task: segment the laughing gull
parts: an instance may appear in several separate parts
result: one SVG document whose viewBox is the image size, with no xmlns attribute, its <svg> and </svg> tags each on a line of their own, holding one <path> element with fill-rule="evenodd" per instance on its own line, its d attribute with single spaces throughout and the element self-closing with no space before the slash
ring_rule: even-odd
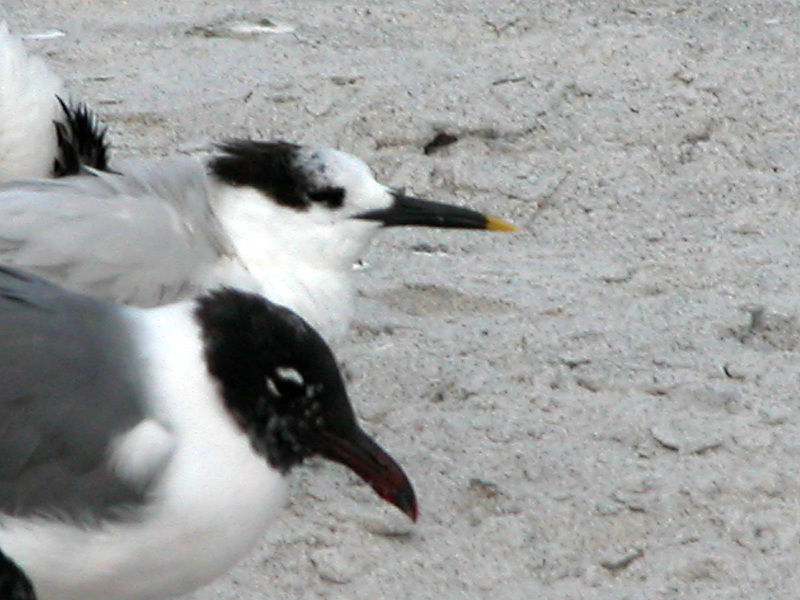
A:
<svg viewBox="0 0 800 600">
<path fill-rule="evenodd" d="M 34 592 L 30 582 L 25 575 L 14 562 L 0 551 L 0 600 L 36 600 Z"/>
<path fill-rule="evenodd" d="M 207 292 L 193 300 L 151 309 L 115 305 L 70 292 L 24 272 L 0 267 L 0 548 L 29 576 L 40 600 L 159 600 L 196 589 L 224 573 L 256 543 L 286 500 L 288 471 L 308 457 L 318 455 L 351 468 L 383 498 L 416 521 L 417 507 L 414 491 L 402 468 L 358 426 L 334 358 L 322 338 L 297 315 L 257 295 L 228 288 Z"/>
<path fill-rule="evenodd" d="M 107 168 L 108 148 L 105 138 L 105 128 L 101 127 L 91 112 L 83 104 L 66 102 L 62 80 L 50 70 L 44 60 L 37 56 L 28 54 L 21 40 L 10 32 L 5 22 L 0 22 L 0 182 L 36 177 L 49 177 L 73 174 L 85 166 L 101 169 Z"/>
<path fill-rule="evenodd" d="M 218 146 L 218 151 L 204 162 L 192 158 L 116 161 L 112 166 L 121 173 L 98 172 L 59 179 L 24 181 L 0 186 L 0 263 L 17 266 L 49 278 L 71 290 L 120 303 L 149 307 L 184 299 L 221 284 L 260 292 L 300 314 L 327 338 L 335 340 L 345 333 L 354 311 L 352 267 L 382 227 L 407 226 L 500 230 L 516 230 L 509 222 L 465 208 L 410 197 L 377 182 L 365 162 L 344 152 L 280 142 L 232 141 Z"/>
</svg>

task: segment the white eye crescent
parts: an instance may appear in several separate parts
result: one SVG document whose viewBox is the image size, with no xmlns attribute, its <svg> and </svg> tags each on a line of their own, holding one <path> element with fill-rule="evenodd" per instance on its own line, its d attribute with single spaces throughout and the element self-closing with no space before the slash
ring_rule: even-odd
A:
<svg viewBox="0 0 800 600">
<path fill-rule="evenodd" d="M 295 369 L 291 367 L 278 367 L 275 372 L 278 377 L 283 380 L 293 382 L 299 385 L 304 385 L 304 380 L 301 374 Z"/>
</svg>

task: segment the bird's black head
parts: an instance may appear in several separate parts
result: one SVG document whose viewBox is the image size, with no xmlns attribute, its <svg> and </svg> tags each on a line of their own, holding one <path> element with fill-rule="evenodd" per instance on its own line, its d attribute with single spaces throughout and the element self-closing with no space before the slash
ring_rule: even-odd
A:
<svg viewBox="0 0 800 600">
<path fill-rule="evenodd" d="M 507 231 L 515 231 L 516 227 L 504 220 L 468 208 L 406 196 L 377 182 L 368 166 L 356 157 L 336 150 L 297 145 L 284 142 L 262 142 L 246 140 L 228 141 L 218 146 L 220 153 L 209 161 L 209 170 L 214 177 L 225 184 L 237 187 L 247 186 L 257 189 L 281 207 L 308 214 L 313 212 L 313 207 L 323 207 L 330 222 L 356 221 L 365 226 L 370 223 L 374 228 L 394 226 L 425 226 L 441 228 L 480 229 Z M 370 236 L 374 230 L 367 228 L 365 235 Z"/>
<path fill-rule="evenodd" d="M 303 211 L 317 204 L 332 209 L 342 208 L 347 191 L 342 185 L 332 180 L 327 172 L 327 166 L 321 159 L 315 160 L 312 152 L 297 145 L 281 141 L 266 142 L 247 140 L 232 140 L 217 146 L 220 153 L 209 161 L 209 169 L 218 179 L 232 186 L 250 186 L 261 191 L 281 206 Z"/>
<path fill-rule="evenodd" d="M 0 599 L 5 600 L 36 600 L 36 596 L 30 582 L 26 576 L 18 566 L 0 551 Z"/>
<path fill-rule="evenodd" d="M 381 497 L 394 504 L 412 518 L 416 518 L 416 502 L 412 486 L 400 467 L 358 425 L 334 357 L 323 339 L 296 314 L 257 295 L 223 288 L 198 299 L 196 315 L 203 331 L 206 359 L 210 373 L 218 382 L 226 406 L 249 437 L 254 448 L 276 469 L 285 472 L 308 457 L 318 455 L 348 466 L 372 486 Z"/>
</svg>

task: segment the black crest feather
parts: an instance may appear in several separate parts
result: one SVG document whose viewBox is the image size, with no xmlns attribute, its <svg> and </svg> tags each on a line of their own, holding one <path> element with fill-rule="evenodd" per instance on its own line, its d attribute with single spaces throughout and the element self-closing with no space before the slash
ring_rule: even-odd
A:
<svg viewBox="0 0 800 600">
<path fill-rule="evenodd" d="M 78 174 L 88 167 L 103 171 L 108 171 L 108 158 L 109 150 L 106 138 L 107 128 L 99 125 L 96 117 L 84 103 L 70 104 L 57 97 L 64 114 L 64 121 L 54 121 L 56 131 L 59 154 L 54 163 L 54 176 L 59 177 Z"/>
<path fill-rule="evenodd" d="M 300 157 L 301 147 L 284 141 L 263 142 L 250 140 L 233 140 L 217 145 L 221 154 L 213 158 L 209 164 L 210 171 L 223 182 L 235 186 L 252 186 L 274 199 L 280 205 L 300 210 L 306 210 L 314 203 L 320 203 L 332 208 L 342 207 L 346 190 L 321 184 Z"/>
</svg>

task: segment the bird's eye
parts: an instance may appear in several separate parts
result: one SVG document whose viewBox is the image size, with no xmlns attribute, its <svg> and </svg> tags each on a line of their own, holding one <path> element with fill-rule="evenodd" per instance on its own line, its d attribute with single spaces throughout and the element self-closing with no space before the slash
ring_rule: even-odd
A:
<svg viewBox="0 0 800 600">
<path fill-rule="evenodd" d="M 290 398 L 297 398 L 305 395 L 306 390 L 304 385 L 293 380 L 277 379 L 276 382 L 276 386 L 282 396 Z"/>
<path fill-rule="evenodd" d="M 302 376 L 296 369 L 289 367 L 278 367 L 274 372 L 272 377 L 266 377 L 266 383 L 267 387 L 274 396 L 289 400 L 301 397 L 306 394 L 306 387 L 305 382 Z"/>
<path fill-rule="evenodd" d="M 344 201 L 345 193 L 345 189 L 338 187 L 333 188 L 325 188 L 317 190 L 309 191 L 307 195 L 310 200 L 314 202 L 319 202 L 324 204 L 331 208 L 337 208 L 341 207 Z"/>
</svg>

